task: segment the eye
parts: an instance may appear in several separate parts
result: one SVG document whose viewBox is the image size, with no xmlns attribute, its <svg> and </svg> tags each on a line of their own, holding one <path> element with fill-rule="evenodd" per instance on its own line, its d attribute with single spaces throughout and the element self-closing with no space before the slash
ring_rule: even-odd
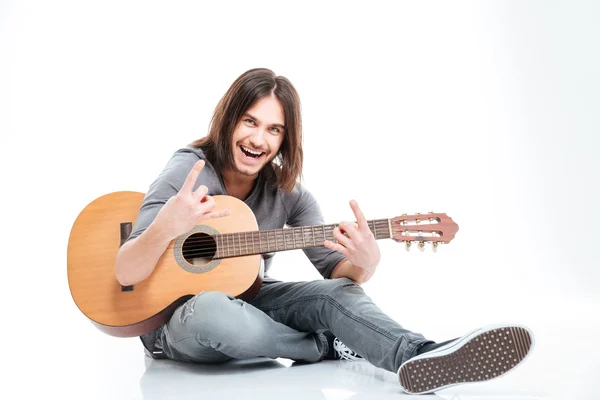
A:
<svg viewBox="0 0 600 400">
<path fill-rule="evenodd" d="M 276 133 L 280 133 L 280 129 L 276 127 L 271 127 L 272 132 Z"/>
<path fill-rule="evenodd" d="M 254 125 L 254 121 L 251 119 L 248 118 L 244 119 L 244 123 L 245 122 L 249 124 Z"/>
</svg>

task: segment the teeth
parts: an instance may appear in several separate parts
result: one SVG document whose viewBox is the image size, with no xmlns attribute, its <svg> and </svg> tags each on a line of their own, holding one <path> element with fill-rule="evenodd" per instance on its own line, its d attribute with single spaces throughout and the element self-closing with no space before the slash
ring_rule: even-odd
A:
<svg viewBox="0 0 600 400">
<path fill-rule="evenodd" d="M 258 156 L 262 154 L 262 152 L 255 152 L 243 146 L 241 146 L 243 149 L 249 153 L 254 154 L 252 155 L 256 155 Z"/>
</svg>

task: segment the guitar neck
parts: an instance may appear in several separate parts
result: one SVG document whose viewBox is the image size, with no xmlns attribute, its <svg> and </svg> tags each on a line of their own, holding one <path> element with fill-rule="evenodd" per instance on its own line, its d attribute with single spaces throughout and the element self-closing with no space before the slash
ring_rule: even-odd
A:
<svg viewBox="0 0 600 400">
<path fill-rule="evenodd" d="M 333 230 L 340 224 L 329 224 L 289 228 L 221 234 L 214 236 L 217 248 L 214 258 L 226 258 L 307 248 L 311 247 L 322 246 L 325 240 L 336 241 L 333 235 Z M 390 219 L 368 220 L 368 225 L 376 240 L 383 239 L 388 239 L 392 237 Z"/>
</svg>

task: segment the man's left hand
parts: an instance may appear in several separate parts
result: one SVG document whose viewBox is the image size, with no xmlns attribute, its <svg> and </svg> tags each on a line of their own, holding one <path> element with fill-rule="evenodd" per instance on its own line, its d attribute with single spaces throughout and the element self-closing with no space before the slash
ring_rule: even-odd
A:
<svg viewBox="0 0 600 400">
<path fill-rule="evenodd" d="M 351 200 L 350 205 L 356 218 L 357 223 L 347 222 L 341 222 L 338 227 L 334 228 L 333 234 L 338 243 L 327 240 L 324 242 L 324 246 L 342 253 L 355 266 L 364 270 L 366 276 L 372 276 L 380 260 L 380 250 L 372 232 L 369 227 L 367 221 L 355 200 Z"/>
</svg>

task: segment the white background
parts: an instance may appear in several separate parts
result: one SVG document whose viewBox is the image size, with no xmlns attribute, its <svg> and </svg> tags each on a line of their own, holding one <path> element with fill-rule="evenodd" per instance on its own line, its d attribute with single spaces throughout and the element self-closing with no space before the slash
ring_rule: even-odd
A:
<svg viewBox="0 0 600 400">
<path fill-rule="evenodd" d="M 440 341 L 489 323 L 518 322 L 539 330 L 537 343 L 543 343 L 545 326 L 567 329 L 572 318 L 597 312 L 600 271 L 596 249 L 600 219 L 598 187 L 600 139 L 600 99 L 599 4 L 593 1 L 415 2 L 263 2 L 4 1 L 0 3 L 0 152 L 3 221 L 2 340 L 14 362 L 15 383 L 24 382 L 35 356 L 45 350 L 71 364 L 86 357 L 118 360 L 119 351 L 140 352 L 139 341 L 108 337 L 93 328 L 72 302 L 66 276 L 66 252 L 70 229 L 79 212 L 92 200 L 111 191 L 130 190 L 145 192 L 175 150 L 206 134 L 215 104 L 238 75 L 253 67 L 266 67 L 290 79 L 302 97 L 305 161 L 304 182 L 319 200 L 327 222 L 354 219 L 347 201 L 356 199 L 369 220 L 417 212 L 445 212 L 461 226 L 455 240 L 435 253 L 406 252 L 402 244 L 381 240 L 382 260 L 375 277 L 363 286 L 379 306 L 405 326 Z M 286 280 L 320 278 L 301 252 L 295 251 L 276 255 L 271 275 Z M 47 383 L 48 391 L 59 383 L 46 368 Z"/>
</svg>

